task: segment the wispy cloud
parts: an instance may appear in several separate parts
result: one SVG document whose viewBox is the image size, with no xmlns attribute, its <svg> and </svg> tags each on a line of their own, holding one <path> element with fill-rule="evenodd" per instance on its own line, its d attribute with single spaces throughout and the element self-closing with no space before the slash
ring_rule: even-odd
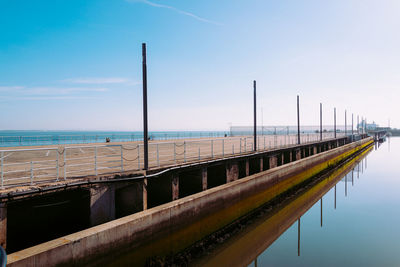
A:
<svg viewBox="0 0 400 267">
<path fill-rule="evenodd" d="M 197 15 L 193 13 L 189 12 L 176 8 L 172 6 L 165 5 L 156 3 L 146 0 L 126 0 L 127 2 L 134 3 L 143 3 L 150 6 L 158 8 L 162 8 L 171 10 L 183 15 L 191 17 L 199 21 L 208 23 L 216 25 L 222 25 L 221 23 L 206 19 Z"/>
<path fill-rule="evenodd" d="M 135 85 L 140 83 L 127 78 L 113 77 L 87 77 L 85 78 L 73 78 L 62 80 L 62 82 L 64 82 L 76 84 L 123 84 Z"/>
<path fill-rule="evenodd" d="M 97 97 L 87 96 L 18 96 L 14 96 L 10 97 L 6 96 L 0 96 L 0 101 L 4 101 L 21 100 L 38 101 L 51 100 L 75 100 L 90 99 L 94 99 Z"/>
<path fill-rule="evenodd" d="M 88 92 L 103 92 L 108 91 L 108 88 L 100 87 L 35 87 L 15 86 L 0 86 L 0 92 L 11 94 L 35 95 L 66 95 L 75 93 Z"/>
</svg>

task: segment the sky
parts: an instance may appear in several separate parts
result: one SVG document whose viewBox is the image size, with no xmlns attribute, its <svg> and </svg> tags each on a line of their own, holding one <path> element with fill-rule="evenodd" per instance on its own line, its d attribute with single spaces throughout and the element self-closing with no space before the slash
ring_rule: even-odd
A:
<svg viewBox="0 0 400 267">
<path fill-rule="evenodd" d="M 90 1 L 68 0 L 0 0 L 0 130 L 98 130 L 139 131 L 143 129 L 142 112 L 142 73 L 141 43 L 146 42 L 147 48 L 149 131 L 176 130 L 227 130 L 230 125 L 251 125 L 253 118 L 253 80 L 257 80 L 257 113 L 259 125 L 296 125 L 296 95 L 300 96 L 301 125 L 319 125 L 319 103 L 323 104 L 323 124 L 333 124 L 333 108 L 337 107 L 337 122 L 344 125 L 344 111 L 347 110 L 348 124 L 352 114 L 362 116 L 383 126 L 400 127 L 400 48 L 400 2 L 396 0 L 303 0 L 268 1 L 264 0 L 104 0 Z"/>
</svg>

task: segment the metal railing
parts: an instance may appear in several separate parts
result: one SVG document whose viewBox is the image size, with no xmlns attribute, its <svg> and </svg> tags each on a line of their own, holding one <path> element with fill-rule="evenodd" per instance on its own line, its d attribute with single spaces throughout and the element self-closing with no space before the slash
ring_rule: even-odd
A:
<svg viewBox="0 0 400 267">
<path fill-rule="evenodd" d="M 140 170 L 144 168 L 143 143 L 135 144 L 119 144 L 84 146 L 71 146 L 29 149 L 0 150 L 0 184 L 1 188 L 18 185 L 30 185 L 43 182 L 65 180 L 72 178 L 127 171 Z M 173 165 L 210 159 L 220 158 L 252 152 L 254 148 L 253 137 L 233 137 L 197 140 L 187 140 L 171 142 L 149 142 L 149 167 L 152 168 L 169 166 Z M 257 150 L 260 151 L 290 146 L 297 144 L 297 135 L 266 135 L 257 137 Z M 320 138 L 319 134 L 302 134 L 301 143 L 317 142 Z M 323 133 L 323 139 L 333 138 L 333 133 Z M 342 133 L 336 137 L 344 136 Z"/>
</svg>

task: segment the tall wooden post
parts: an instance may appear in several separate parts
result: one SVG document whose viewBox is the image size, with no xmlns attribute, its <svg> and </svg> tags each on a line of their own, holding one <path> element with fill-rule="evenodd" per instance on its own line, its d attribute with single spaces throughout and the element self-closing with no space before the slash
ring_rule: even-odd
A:
<svg viewBox="0 0 400 267">
<path fill-rule="evenodd" d="M 143 82 L 143 125 L 144 151 L 144 169 L 148 171 L 148 129 L 147 98 L 147 73 L 146 52 L 146 44 L 142 42 L 142 62 Z"/>
</svg>

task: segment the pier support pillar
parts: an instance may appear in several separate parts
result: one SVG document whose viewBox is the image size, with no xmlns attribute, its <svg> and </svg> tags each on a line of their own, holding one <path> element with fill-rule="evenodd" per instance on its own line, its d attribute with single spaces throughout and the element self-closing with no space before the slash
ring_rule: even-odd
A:
<svg viewBox="0 0 400 267">
<path fill-rule="evenodd" d="M 246 159 L 246 169 L 245 167 L 246 171 L 246 177 L 250 175 L 250 168 L 249 159 Z"/>
<path fill-rule="evenodd" d="M 317 146 L 313 146 L 313 153 L 314 155 L 318 153 Z"/>
<path fill-rule="evenodd" d="M 292 162 L 292 156 L 293 158 L 292 153 L 292 151 L 287 152 L 289 153 L 289 163 Z"/>
<path fill-rule="evenodd" d="M 300 150 L 296 150 L 296 160 L 300 160 L 301 158 L 301 150 L 299 149 Z"/>
<path fill-rule="evenodd" d="M 93 226 L 101 224 L 115 219 L 115 187 L 112 185 L 98 185 L 90 188 L 90 225 Z"/>
<path fill-rule="evenodd" d="M 271 169 L 277 167 L 277 157 L 275 156 L 270 156 L 269 159 L 269 168 Z"/>
<path fill-rule="evenodd" d="M 173 201 L 179 199 L 179 177 L 177 173 L 173 173 L 175 174 L 172 174 L 172 180 L 171 178 L 172 186 L 172 199 Z"/>
<path fill-rule="evenodd" d="M 328 150 L 331 150 L 331 143 L 330 142 L 326 145 L 328 145 Z"/>
<path fill-rule="evenodd" d="M 143 201 L 143 210 L 147 210 L 147 187 L 148 181 L 147 183 L 147 178 L 145 178 L 144 177 L 142 186 L 143 194 L 142 193 Z"/>
<path fill-rule="evenodd" d="M 0 246 L 1 246 L 5 249 L 6 249 L 7 233 L 7 204 L 5 203 L 0 203 Z"/>
<path fill-rule="evenodd" d="M 239 166 L 237 162 L 228 162 L 226 165 L 226 182 L 229 183 L 229 182 L 237 180 L 239 177 Z"/>
<path fill-rule="evenodd" d="M 282 152 L 281 157 L 281 163 L 282 165 L 285 164 L 285 152 Z"/>
<path fill-rule="evenodd" d="M 264 170 L 263 165 L 263 160 L 264 162 L 263 157 L 261 157 L 260 160 L 260 172 L 262 172 Z"/>
<path fill-rule="evenodd" d="M 208 177 L 207 167 L 203 167 L 205 168 L 202 168 L 201 173 L 202 171 L 202 188 L 203 192 L 205 190 L 207 190 L 207 175 Z"/>
</svg>

